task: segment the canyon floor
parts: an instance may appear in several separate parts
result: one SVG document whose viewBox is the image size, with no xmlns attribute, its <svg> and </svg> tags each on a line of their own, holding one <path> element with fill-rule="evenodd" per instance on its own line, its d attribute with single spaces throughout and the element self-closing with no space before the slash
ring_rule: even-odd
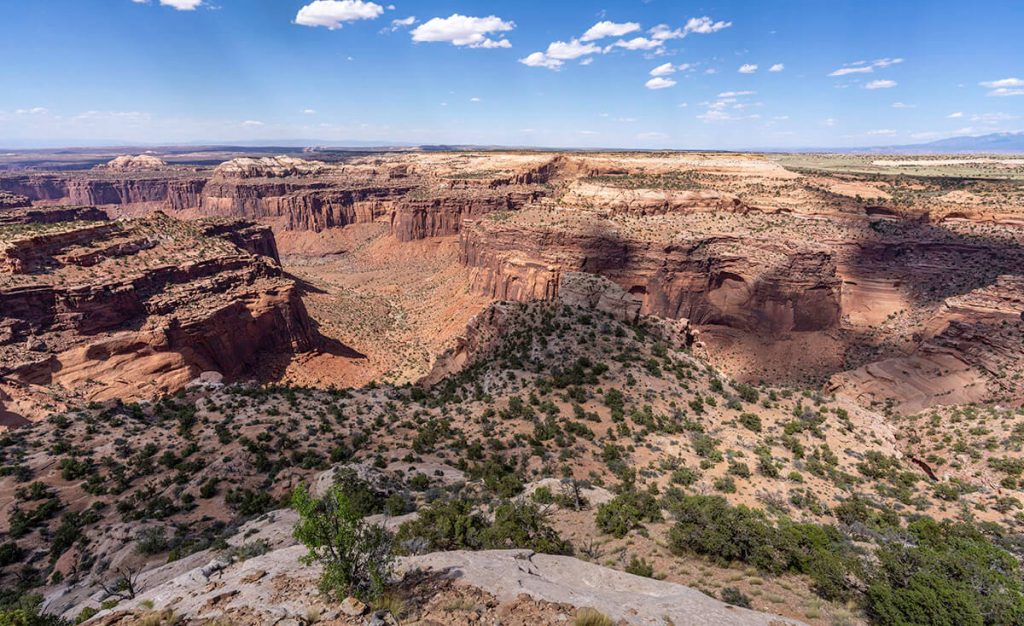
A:
<svg viewBox="0 0 1024 626">
<path fill-rule="evenodd" d="M 946 623 L 1000 624 L 1024 620 L 1019 564 L 1024 526 L 1024 158 L 799 154 L 471 152 L 308 152 L 288 154 L 180 151 L 128 156 L 94 152 L 11 155 L 0 161 L 0 434 L 0 604 L 40 600 L 45 612 L 95 624 L 521 623 L 587 623 L 586 608 L 623 623 L 912 624 L 914 608 L 946 593 L 968 598 Z M 365 613 L 349 615 L 316 591 L 316 570 L 300 563 L 288 496 L 302 483 L 321 495 L 337 483 L 395 533 L 401 576 Z"/>
</svg>

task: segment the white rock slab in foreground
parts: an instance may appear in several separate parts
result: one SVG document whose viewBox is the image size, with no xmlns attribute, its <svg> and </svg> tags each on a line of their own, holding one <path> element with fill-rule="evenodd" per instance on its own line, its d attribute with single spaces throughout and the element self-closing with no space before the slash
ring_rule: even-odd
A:
<svg viewBox="0 0 1024 626">
<path fill-rule="evenodd" d="M 642 626 L 663 626 L 670 623 L 679 626 L 789 626 L 803 623 L 787 618 L 731 606 L 686 586 L 633 575 L 570 557 L 538 554 L 528 550 L 490 550 L 477 552 L 465 551 L 440 552 L 403 559 L 403 568 L 444 572 L 458 582 L 487 591 L 503 602 L 512 600 L 521 593 L 546 601 L 571 604 L 577 607 L 592 607 L 614 619 Z"/>
</svg>

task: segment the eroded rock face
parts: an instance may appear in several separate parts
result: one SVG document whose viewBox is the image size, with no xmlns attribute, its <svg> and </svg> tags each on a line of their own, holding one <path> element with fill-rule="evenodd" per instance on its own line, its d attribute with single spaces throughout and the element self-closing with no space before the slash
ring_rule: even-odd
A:
<svg viewBox="0 0 1024 626">
<path fill-rule="evenodd" d="M 5 227 L 0 256 L 0 376 L 24 386 L 58 385 L 92 399 L 116 398 L 146 398 L 177 391 L 203 371 L 215 370 L 230 377 L 241 375 L 261 352 L 311 351 L 318 341 L 293 282 L 283 275 L 277 261 L 274 240 L 268 228 L 240 221 L 184 223 L 161 214 L 150 218 L 118 222 L 100 221 L 46 222 Z"/>
<path fill-rule="evenodd" d="M 556 229 L 524 229 L 522 223 L 509 226 L 493 220 L 476 220 L 461 234 L 461 261 L 473 269 L 472 287 L 500 300 L 556 299 L 562 272 L 590 272 L 609 278 L 641 302 L 640 313 L 677 319 L 686 318 L 697 324 L 718 324 L 768 332 L 829 330 L 838 323 L 840 283 L 834 257 L 826 250 L 797 245 L 791 242 L 725 236 L 655 240 L 631 239 L 627 232 L 598 223 L 572 231 Z"/>
<path fill-rule="evenodd" d="M 891 405 L 903 413 L 914 413 L 936 405 L 964 404 L 995 399 L 1011 402 L 1024 401 L 1024 391 L 1016 380 L 1021 371 L 1020 355 L 1024 341 L 1024 276 L 1001 276 L 992 284 L 946 300 L 936 314 L 926 322 L 923 337 L 906 355 L 885 359 L 833 376 L 827 387 L 829 391 L 852 398 L 863 404 Z"/>
</svg>

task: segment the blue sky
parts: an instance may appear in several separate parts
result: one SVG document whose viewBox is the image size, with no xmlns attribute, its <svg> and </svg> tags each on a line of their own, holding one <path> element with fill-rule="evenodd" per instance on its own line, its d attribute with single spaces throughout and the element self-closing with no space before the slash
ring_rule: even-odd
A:
<svg viewBox="0 0 1024 626">
<path fill-rule="evenodd" d="M 587 147 L 740 149 L 744 148 L 887 145 L 1024 128 L 1024 1 L 953 1 L 844 0 L 748 1 L 610 0 L 601 3 L 564 0 L 493 2 L 460 0 L 138 0 L 2 0 L 0 16 L 5 36 L 0 40 L 0 147 L 289 139 Z"/>
</svg>

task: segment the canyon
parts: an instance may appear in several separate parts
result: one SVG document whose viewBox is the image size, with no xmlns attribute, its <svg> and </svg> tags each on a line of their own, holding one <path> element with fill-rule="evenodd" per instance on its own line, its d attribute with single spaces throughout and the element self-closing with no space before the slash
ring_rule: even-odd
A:
<svg viewBox="0 0 1024 626">
<path fill-rule="evenodd" d="M 757 155 L 550 153 L 526 152 L 460 153 L 402 151 L 319 159 L 290 156 L 237 157 L 214 166 L 170 164 L 154 156 L 118 157 L 87 170 L 14 172 L 0 176 L 0 190 L 17 206 L 96 206 L 111 218 L 148 216 L 158 211 L 183 220 L 214 218 L 250 220 L 271 228 L 278 241 L 258 253 L 275 259 L 281 246 L 286 268 L 312 287 L 305 297 L 321 315 L 316 324 L 334 328 L 335 339 L 356 343 L 357 360 L 333 381 L 364 383 L 386 371 L 397 382 L 426 374 L 435 355 L 454 342 L 467 321 L 490 300 L 556 300 L 561 274 L 578 272 L 602 275 L 618 285 L 638 303 L 640 314 L 686 320 L 699 330 L 709 359 L 742 379 L 819 385 L 879 403 L 896 402 L 916 411 L 938 403 L 988 399 L 1016 390 L 995 380 L 990 362 L 1017 363 L 1013 341 L 978 342 L 988 324 L 1015 326 L 1022 252 L 1017 217 L 1023 212 L 1013 161 L 997 163 L 1007 178 L 909 178 L 889 174 L 885 162 L 859 161 L 830 169 L 806 157 L 775 158 Z M 371 317 L 405 316 L 412 310 L 396 301 L 415 284 L 421 288 L 420 301 L 465 303 L 438 320 L 422 309 L 412 330 L 376 329 L 393 335 L 373 342 L 344 329 L 354 323 L 336 304 L 339 297 Z M 312 358 L 304 365 L 279 365 L 296 380 L 328 385 L 327 365 Z M 1004 313 L 994 317 L 964 304 L 975 294 L 1004 302 Z M 939 387 L 915 393 L 913 376 L 923 376 Z M 368 279 L 386 274 L 387 289 Z M 953 170 L 961 163 L 947 160 L 934 163 Z M 394 275 L 410 276 L 411 283 L 395 284 Z"/>
<path fill-rule="evenodd" d="M 567 622 L 592 608 L 637 625 L 703 610 L 714 618 L 772 624 L 864 624 L 874 619 L 863 591 L 877 561 L 925 515 L 943 524 L 983 522 L 998 546 L 1012 552 L 1022 522 L 1019 461 L 1024 436 L 1024 159 L 922 159 L 928 174 L 894 173 L 891 159 L 851 155 L 402 150 L 352 153 L 312 150 L 191 159 L 158 152 L 52 166 L 0 164 L 0 362 L 0 582 L 40 595 L 45 610 L 90 624 L 196 623 L 223 618 L 239 623 L 364 624 L 382 615 L 467 624 L 526 612 L 538 623 Z M 315 569 L 300 559 L 289 496 L 306 483 L 320 496 L 337 485 L 398 537 L 402 606 L 374 598 L 373 613 L 344 614 L 338 604 L 313 591 Z M 749 529 L 770 518 L 801 546 L 784 566 L 739 553 L 720 559 L 695 543 L 694 502 L 721 507 L 715 524 L 749 514 Z M 471 522 L 512 534 L 499 540 L 435 535 Z M 617 598 L 565 582 L 581 575 L 613 585 Z"/>
</svg>

